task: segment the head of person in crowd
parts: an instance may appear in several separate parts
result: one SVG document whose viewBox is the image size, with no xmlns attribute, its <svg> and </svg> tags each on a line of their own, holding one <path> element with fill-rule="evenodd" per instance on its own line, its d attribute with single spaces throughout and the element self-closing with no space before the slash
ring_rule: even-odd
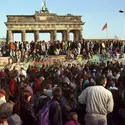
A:
<svg viewBox="0 0 125 125">
<path fill-rule="evenodd" d="M 26 78 L 23 83 L 23 87 L 26 88 L 29 84 L 29 80 L 30 79 Z"/>
<path fill-rule="evenodd" d="M 52 84 L 47 84 L 47 90 L 52 90 L 53 89 Z"/>
<path fill-rule="evenodd" d="M 4 90 L 0 90 L 0 105 L 6 102 L 6 97 L 5 99 L 6 92 Z"/>
<path fill-rule="evenodd" d="M 69 115 L 69 120 L 66 124 L 65 122 L 65 125 L 80 125 L 78 121 L 78 117 L 77 113 L 73 112 L 72 111 Z"/>
<path fill-rule="evenodd" d="M 39 78 L 42 83 L 45 79 L 43 76 L 40 76 Z"/>
<path fill-rule="evenodd" d="M 94 82 L 93 78 L 89 77 L 91 78 L 88 77 L 87 78 L 84 82 L 83 85 L 83 89 L 85 89 L 90 86 L 94 86 L 95 84 L 95 80 Z M 88 75 L 87 74 L 87 76 L 88 76 Z"/>
<path fill-rule="evenodd" d="M 11 125 L 22 125 L 22 121 L 20 117 L 16 114 L 15 114 L 11 116 L 7 119 L 8 124 Z"/>
<path fill-rule="evenodd" d="M 64 92 L 68 91 L 73 92 L 75 90 L 76 86 L 77 85 L 73 83 L 66 77 L 64 77 L 61 84 L 62 86 L 62 88 Z"/>
<path fill-rule="evenodd" d="M 27 90 L 25 90 L 21 92 L 21 97 L 20 98 L 22 103 L 26 103 L 29 104 L 31 100 L 32 94 Z"/>
<path fill-rule="evenodd" d="M 83 77 L 80 76 L 79 78 L 78 76 L 79 80 L 78 78 L 79 82 L 78 81 L 79 85 L 83 85 L 84 80 Z"/>
<path fill-rule="evenodd" d="M 0 119 L 3 120 L 7 119 L 8 117 L 12 116 L 13 112 L 13 104 L 6 102 L 8 103 L 2 103 L 4 104 L 0 105 Z"/>
<path fill-rule="evenodd" d="M 10 70 L 9 71 L 9 67 L 7 66 L 5 66 L 4 73 L 5 71 L 6 75 L 8 75 Z"/>
<path fill-rule="evenodd" d="M 118 88 L 116 86 L 116 80 L 114 79 L 113 78 L 110 82 L 109 87 L 109 89 L 113 89 L 118 90 Z M 108 87 L 107 86 L 107 88 L 108 88 Z"/>
<path fill-rule="evenodd" d="M 13 68 L 15 69 L 11 71 L 10 74 L 9 74 L 11 79 L 12 79 L 16 78 L 19 74 L 17 69 Z"/>
<path fill-rule="evenodd" d="M 55 87 L 57 88 L 54 88 L 52 93 L 53 97 L 53 98 L 58 99 L 60 100 L 62 96 L 62 89 L 59 87 Z"/>
<path fill-rule="evenodd" d="M 13 108 L 13 112 L 12 116 L 8 117 L 7 120 L 8 124 L 11 125 L 22 125 L 22 121 L 20 117 L 20 112 L 21 114 L 20 108 L 20 104 L 18 103 L 16 103 Z"/>
<path fill-rule="evenodd" d="M 72 67 L 71 63 L 70 65 L 69 63 L 67 68 L 70 70 Z"/>
<path fill-rule="evenodd" d="M 0 118 L 0 125 L 8 125 L 8 123 L 6 118 Z"/>
<path fill-rule="evenodd" d="M 16 102 L 17 104 L 17 97 L 12 95 L 9 95 L 9 98 L 8 102 L 14 105 L 15 105 Z"/>
<path fill-rule="evenodd" d="M 48 95 L 51 99 L 52 96 L 52 93 L 53 89 L 52 84 L 47 84 L 46 91 L 47 97 Z"/>
<path fill-rule="evenodd" d="M 79 121 L 78 120 L 78 116 L 76 112 L 71 112 L 69 115 L 69 120 Z"/>
<path fill-rule="evenodd" d="M 45 88 L 42 88 L 41 91 L 41 95 L 43 96 L 47 96 L 47 92 Z"/>
<path fill-rule="evenodd" d="M 27 75 L 26 71 L 22 66 L 21 68 L 20 75 L 22 75 L 26 77 Z"/>
<path fill-rule="evenodd" d="M 76 68 L 76 64 L 74 62 L 72 65 L 72 68 Z"/>
<path fill-rule="evenodd" d="M 20 81 L 23 82 L 24 82 L 24 81 L 26 77 L 24 75 L 20 75 Z"/>
<path fill-rule="evenodd" d="M 100 86 L 104 86 L 105 87 L 107 83 L 107 81 L 106 76 L 105 78 L 102 74 L 101 76 L 98 76 L 96 80 L 96 85 Z"/>
</svg>

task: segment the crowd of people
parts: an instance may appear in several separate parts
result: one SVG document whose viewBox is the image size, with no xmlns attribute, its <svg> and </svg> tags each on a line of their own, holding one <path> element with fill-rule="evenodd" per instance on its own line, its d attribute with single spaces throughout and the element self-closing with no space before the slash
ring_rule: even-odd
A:
<svg viewBox="0 0 125 125">
<path fill-rule="evenodd" d="M 102 54 L 104 55 L 109 54 L 111 57 L 117 53 L 124 53 L 125 51 L 125 46 L 123 41 L 119 40 L 107 40 L 103 41 L 103 40 L 98 41 L 90 40 L 84 40 L 84 39 L 81 41 L 61 41 L 49 42 L 41 41 L 37 42 L 37 43 L 33 41 L 29 42 L 17 42 L 17 41 L 0 45 L 0 56 L 9 56 L 14 58 L 20 61 L 28 58 L 29 59 L 35 59 L 40 60 L 43 54 L 46 58 L 46 56 L 51 55 L 67 55 L 68 58 L 73 58 L 75 59 L 79 54 L 83 55 L 84 58 L 91 58 L 92 55 L 97 54 Z"/>
<path fill-rule="evenodd" d="M 92 63 L 88 61 L 85 65 L 77 64 L 68 64 L 68 66 L 64 66 L 60 64 L 50 65 L 52 66 L 44 65 L 40 68 L 33 66 L 29 66 L 28 70 L 23 67 L 22 66 L 20 70 L 15 67 L 10 71 L 10 67 L 5 67 L 0 73 L 0 125 L 124 125 L 125 123 L 125 65 L 117 61 L 113 62 L 108 61 L 107 63 L 102 62 L 96 63 Z"/>
</svg>

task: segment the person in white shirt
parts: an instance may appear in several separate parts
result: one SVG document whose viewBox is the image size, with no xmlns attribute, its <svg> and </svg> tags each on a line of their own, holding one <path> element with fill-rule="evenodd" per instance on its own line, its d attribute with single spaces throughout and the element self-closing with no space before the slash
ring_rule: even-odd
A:
<svg viewBox="0 0 125 125">
<path fill-rule="evenodd" d="M 77 46 L 78 54 L 79 55 L 80 55 L 81 49 L 81 43 L 79 42 Z"/>
<path fill-rule="evenodd" d="M 87 113 L 85 117 L 85 121 L 86 125 L 107 125 L 107 114 L 113 111 L 114 103 L 112 93 L 108 90 L 104 88 L 106 85 L 106 78 L 103 76 L 99 76 L 96 81 L 96 86 L 89 87 L 84 90 L 81 94 L 78 99 L 80 104 L 86 104 L 86 111 Z"/>
<path fill-rule="evenodd" d="M 26 70 L 22 67 L 21 66 L 20 75 L 24 75 L 26 79 L 27 75 Z"/>
</svg>

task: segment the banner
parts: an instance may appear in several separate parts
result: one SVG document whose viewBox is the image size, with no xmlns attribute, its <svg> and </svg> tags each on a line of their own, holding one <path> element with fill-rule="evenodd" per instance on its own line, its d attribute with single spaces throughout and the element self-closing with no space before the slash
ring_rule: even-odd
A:
<svg viewBox="0 0 125 125">
<path fill-rule="evenodd" d="M 0 57 L 0 66 L 4 66 L 9 64 L 10 62 L 10 58 L 8 57 Z"/>
</svg>

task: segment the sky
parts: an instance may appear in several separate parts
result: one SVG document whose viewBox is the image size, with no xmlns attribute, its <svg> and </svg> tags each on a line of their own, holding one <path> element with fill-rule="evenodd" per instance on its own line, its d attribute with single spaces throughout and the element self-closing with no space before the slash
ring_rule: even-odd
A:
<svg viewBox="0 0 125 125">
<path fill-rule="evenodd" d="M 82 17 L 82 21 L 86 23 L 83 27 L 83 38 L 88 39 L 101 39 L 99 38 L 105 39 L 106 37 L 106 30 L 102 31 L 102 28 L 105 23 L 109 24 L 108 25 L 107 32 L 108 30 L 108 38 L 113 38 L 116 36 L 120 39 L 125 39 L 125 18 L 123 13 L 119 13 L 120 8 L 121 9 L 125 9 L 125 0 L 46 0 L 46 3 L 49 10 L 50 11 L 59 15 L 64 15 L 68 14 L 77 15 L 81 15 Z M 0 38 L 5 37 L 6 37 L 6 27 L 4 23 L 5 22 L 7 21 L 6 15 L 32 15 L 35 13 L 35 9 L 39 11 L 42 6 L 42 0 L 1 0 L 0 3 Z M 49 34 L 40 34 L 40 39 L 43 39 L 48 40 Z M 16 40 L 20 41 L 21 37 L 21 34 L 14 34 L 14 40 Z M 33 34 L 27 34 L 27 40 L 29 40 L 29 41 L 33 39 Z M 61 35 L 59 33 L 57 39 L 60 39 Z M 71 33 L 71 40 L 73 36 Z"/>
</svg>

